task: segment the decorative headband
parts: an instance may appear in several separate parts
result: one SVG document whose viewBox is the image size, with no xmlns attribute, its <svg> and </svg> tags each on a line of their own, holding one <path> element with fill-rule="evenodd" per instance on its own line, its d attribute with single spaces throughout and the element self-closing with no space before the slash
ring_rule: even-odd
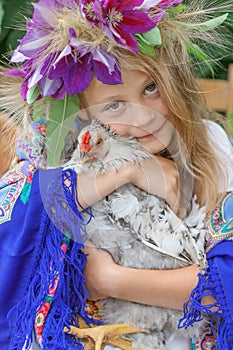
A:
<svg viewBox="0 0 233 350">
<path fill-rule="evenodd" d="M 11 61 L 15 63 L 24 63 L 21 69 L 15 68 L 7 73 L 10 75 L 23 77 L 24 81 L 21 87 L 21 96 L 30 104 L 38 99 L 48 96 L 58 99 L 64 98 L 67 94 L 71 96 L 82 92 L 87 88 L 92 78 L 92 73 L 102 82 L 108 84 L 117 84 L 122 83 L 119 64 L 106 47 L 106 40 L 109 47 L 118 45 L 135 52 L 141 51 L 150 55 L 155 55 L 154 46 L 160 46 L 162 42 L 159 30 L 157 26 L 169 8 L 178 6 L 183 0 L 41 0 L 33 4 L 34 10 L 33 17 L 27 21 L 27 32 L 14 52 Z"/>
</svg>

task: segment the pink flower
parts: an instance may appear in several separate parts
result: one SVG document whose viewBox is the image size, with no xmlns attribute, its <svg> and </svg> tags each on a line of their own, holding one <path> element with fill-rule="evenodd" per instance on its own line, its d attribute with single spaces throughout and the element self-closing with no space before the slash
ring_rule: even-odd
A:
<svg viewBox="0 0 233 350">
<path fill-rule="evenodd" d="M 36 127 L 36 131 L 37 130 L 44 136 L 46 136 L 46 130 L 47 128 L 46 123 L 45 125 L 44 123 L 39 125 Z"/>
<path fill-rule="evenodd" d="M 55 282 L 52 282 L 49 286 L 49 288 L 48 295 L 52 297 L 55 295 L 58 285 L 59 279 L 57 276 L 54 281 Z"/>
<path fill-rule="evenodd" d="M 42 332 L 44 327 L 45 320 L 47 316 L 50 309 L 51 305 L 49 302 L 45 302 L 39 310 L 36 315 L 35 323 L 35 327 L 36 333 L 40 336 L 42 336 Z"/>
<path fill-rule="evenodd" d="M 122 1 L 116 0 L 107 0 L 103 1 L 93 0 L 81 0 L 82 7 L 82 11 L 86 19 L 92 24 L 98 27 L 107 35 L 112 39 L 131 50 L 137 52 L 138 50 L 138 45 L 134 34 L 138 34 L 146 32 L 155 27 L 155 22 L 150 18 L 148 14 L 138 9 L 138 7 L 144 2 L 141 0 L 126 0 Z"/>
</svg>

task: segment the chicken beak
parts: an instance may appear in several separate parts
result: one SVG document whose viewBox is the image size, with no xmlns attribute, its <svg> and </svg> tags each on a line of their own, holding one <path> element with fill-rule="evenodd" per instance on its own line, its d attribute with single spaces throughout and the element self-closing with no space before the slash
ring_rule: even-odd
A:
<svg viewBox="0 0 233 350">
<path fill-rule="evenodd" d="M 91 141 L 91 136 L 89 131 L 86 131 L 83 135 L 81 140 L 80 147 L 80 163 L 83 164 L 89 161 L 90 157 L 89 151 L 91 150 L 90 139 Z"/>
<path fill-rule="evenodd" d="M 81 152 L 80 153 L 80 163 L 83 164 L 89 161 L 89 159 L 88 152 L 83 151 Z"/>
</svg>

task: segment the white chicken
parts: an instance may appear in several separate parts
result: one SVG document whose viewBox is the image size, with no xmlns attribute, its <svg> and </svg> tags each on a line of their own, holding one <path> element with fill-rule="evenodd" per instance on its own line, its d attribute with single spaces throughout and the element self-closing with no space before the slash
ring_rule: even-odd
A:
<svg viewBox="0 0 233 350">
<path fill-rule="evenodd" d="M 200 268 L 205 268 L 204 242 L 206 233 L 205 222 L 205 208 L 200 208 L 193 199 L 190 214 L 183 220 L 179 219 L 169 207 L 164 200 L 143 191 L 131 184 L 126 184 L 92 206 L 93 219 L 87 226 L 88 238 L 94 246 L 109 251 L 116 263 L 124 266 L 147 269 L 171 269 L 186 266 L 190 264 L 199 264 Z M 154 307 L 122 300 L 108 298 L 100 301 L 104 313 L 103 318 L 104 324 L 124 323 L 141 329 L 143 332 L 126 336 L 133 342 L 133 349 L 154 350 L 170 349 L 169 345 L 172 338 L 181 336 L 187 339 L 191 336 L 198 333 L 198 325 L 189 330 L 177 330 L 178 321 L 182 316 L 182 312 L 165 308 Z M 79 173 L 84 172 L 94 175 L 110 170 L 116 170 L 126 163 L 141 164 L 145 158 L 152 157 L 133 137 L 121 137 L 97 120 L 93 119 L 90 125 L 81 130 L 78 140 L 78 145 L 66 167 L 72 167 Z"/>
</svg>

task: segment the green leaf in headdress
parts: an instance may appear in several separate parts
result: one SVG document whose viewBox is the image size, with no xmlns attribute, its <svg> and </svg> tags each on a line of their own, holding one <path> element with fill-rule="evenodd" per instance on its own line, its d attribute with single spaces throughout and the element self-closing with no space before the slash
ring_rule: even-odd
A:
<svg viewBox="0 0 233 350">
<path fill-rule="evenodd" d="M 212 30 L 216 28 L 222 24 L 223 24 L 223 23 L 228 17 L 228 13 L 225 14 L 214 18 L 213 18 L 201 24 L 200 25 L 201 29 L 206 30 Z"/>
<path fill-rule="evenodd" d="M 144 41 L 145 41 L 149 44 L 153 46 L 160 46 L 162 44 L 162 40 L 160 31 L 158 27 L 157 26 L 151 29 L 151 30 L 146 32 L 142 34 L 141 35 Z"/>
<path fill-rule="evenodd" d="M 155 52 L 153 47 L 144 40 L 141 36 L 142 35 L 135 35 L 137 39 L 138 45 L 138 50 L 141 52 L 150 56 L 155 57 Z"/>
<path fill-rule="evenodd" d="M 28 90 L 26 98 L 28 104 L 31 104 L 36 101 L 36 100 L 39 96 L 41 93 L 40 87 L 37 85 L 39 84 L 35 85 L 31 88 Z"/>
<path fill-rule="evenodd" d="M 187 5 L 180 3 L 182 4 L 180 4 L 177 6 L 173 7 L 169 7 L 167 10 L 168 13 L 175 17 L 176 16 L 182 13 L 187 7 Z"/>
<path fill-rule="evenodd" d="M 202 23 L 192 23 L 190 24 L 182 22 L 182 26 L 183 25 L 190 28 L 194 29 L 198 31 L 203 31 L 212 30 L 216 28 L 222 24 L 227 18 L 228 17 L 228 13 L 225 14 L 217 17 L 216 17 Z"/>
<path fill-rule="evenodd" d="M 210 71 L 212 75 L 213 78 L 214 76 L 214 71 L 210 58 L 205 53 L 198 45 L 193 43 L 189 43 L 188 45 L 187 43 L 187 49 L 189 53 L 190 54 L 194 57 L 199 61 L 204 62 Z"/>
<path fill-rule="evenodd" d="M 144 53 L 153 57 L 155 57 L 155 53 L 154 48 L 156 46 L 161 46 L 162 42 L 161 34 L 159 28 L 157 27 L 155 27 L 149 31 L 142 34 L 136 34 L 135 36 L 137 40 L 138 44 L 138 48 L 140 52 Z"/>
<path fill-rule="evenodd" d="M 64 141 L 66 136 L 69 131 L 73 126 L 74 120 L 77 116 L 79 108 L 79 100 L 77 95 L 70 97 L 67 94 L 64 99 L 61 100 L 51 99 L 50 109 L 48 122 L 46 135 L 47 155 L 48 166 L 56 167 L 60 165 L 60 159 L 61 153 L 64 147 Z"/>
</svg>

